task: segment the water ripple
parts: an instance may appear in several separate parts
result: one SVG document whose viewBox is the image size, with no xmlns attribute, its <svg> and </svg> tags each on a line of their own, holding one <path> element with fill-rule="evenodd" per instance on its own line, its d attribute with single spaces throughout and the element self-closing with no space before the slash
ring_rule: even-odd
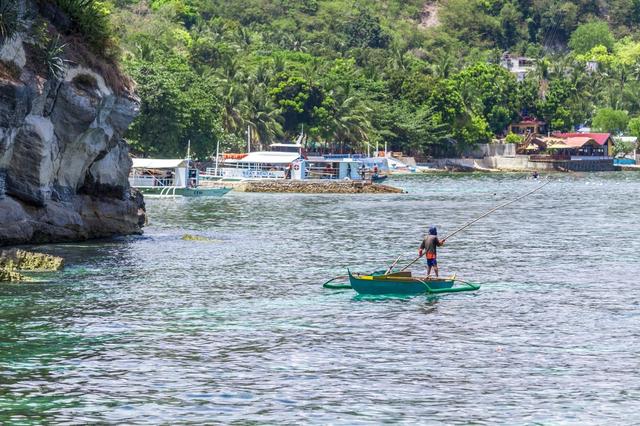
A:
<svg viewBox="0 0 640 426">
<path fill-rule="evenodd" d="M 639 421 L 640 293 L 635 285 L 639 274 L 640 226 L 637 217 L 640 178 L 635 173 L 556 175 L 554 183 L 533 196 L 487 218 L 450 241 L 439 253 L 443 270 L 484 285 L 476 295 L 455 294 L 439 298 L 359 298 L 350 291 L 327 291 L 319 285 L 349 267 L 359 270 L 379 269 L 402 253 L 407 260 L 414 256 L 421 234 L 433 223 L 444 234 L 496 205 L 538 185 L 519 174 L 412 176 L 395 178 L 390 182 L 408 190 L 409 194 L 382 196 L 361 195 L 231 194 L 220 200 L 148 201 L 151 222 L 144 235 L 94 243 L 43 247 L 68 258 L 69 268 L 40 285 L 0 285 L 0 422 L 17 424 L 60 423 L 318 423 L 322 424 L 423 423 L 466 424 L 523 423 L 568 424 L 635 423 Z M 186 232 L 214 238 L 212 244 L 180 240 Z"/>
</svg>

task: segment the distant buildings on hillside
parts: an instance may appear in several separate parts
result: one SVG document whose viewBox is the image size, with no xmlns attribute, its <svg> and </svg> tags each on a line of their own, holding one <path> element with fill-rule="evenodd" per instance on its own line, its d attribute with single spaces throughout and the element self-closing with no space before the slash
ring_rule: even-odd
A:
<svg viewBox="0 0 640 426">
<path fill-rule="evenodd" d="M 521 83 L 525 79 L 527 74 L 535 68 L 535 63 L 534 59 L 522 56 L 511 56 L 510 52 L 505 52 L 502 56 L 500 64 L 506 69 L 515 74 L 517 81 Z"/>
</svg>

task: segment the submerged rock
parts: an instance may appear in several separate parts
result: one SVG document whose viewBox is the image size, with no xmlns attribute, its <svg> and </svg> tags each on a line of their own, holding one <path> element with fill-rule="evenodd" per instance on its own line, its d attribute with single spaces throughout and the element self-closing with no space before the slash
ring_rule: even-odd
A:
<svg viewBox="0 0 640 426">
<path fill-rule="evenodd" d="M 213 243 L 217 242 L 221 242 L 218 240 L 203 236 L 189 234 L 185 234 L 180 238 L 183 240 L 188 241 L 209 242 Z"/>
<path fill-rule="evenodd" d="M 32 252 L 21 250 L 6 250 L 0 252 L 0 281 L 8 281 L 12 282 L 27 281 L 31 281 L 31 279 L 21 274 L 22 271 L 41 272 L 52 272 L 61 270 L 64 266 L 64 262 L 63 258 L 42 253 Z"/>
<path fill-rule="evenodd" d="M 54 77 L 42 67 L 35 25 L 36 19 L 45 19 L 25 11 L 37 11 L 39 3 L 29 0 L 17 0 L 25 29 L 9 38 L 0 39 L 0 72 L 0 95 L 0 245 L 70 241 L 139 233 L 144 223 L 144 201 L 138 192 L 131 189 L 127 179 L 131 166 L 127 145 L 121 137 L 139 111 L 139 100 L 129 85 L 123 83 L 114 88 L 114 65 L 105 62 L 101 67 L 96 65 L 101 60 L 94 57 L 85 64 L 77 57 L 67 63 L 64 76 Z"/>
<path fill-rule="evenodd" d="M 9 269 L 21 271 L 32 271 L 51 272 L 61 270 L 64 266 L 64 260 L 63 258 L 47 254 L 22 250 L 18 249 L 19 250 L 7 250 L 0 252 L 0 263 L 5 269 Z"/>
</svg>

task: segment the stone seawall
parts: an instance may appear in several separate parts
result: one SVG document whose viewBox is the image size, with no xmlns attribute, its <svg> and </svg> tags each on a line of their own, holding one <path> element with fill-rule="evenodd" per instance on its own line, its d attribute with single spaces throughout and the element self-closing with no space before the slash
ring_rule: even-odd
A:
<svg viewBox="0 0 640 426">
<path fill-rule="evenodd" d="M 514 157 L 486 157 L 482 159 L 461 159 L 457 158 L 441 159 L 436 160 L 428 164 L 428 166 L 438 169 L 454 171 L 476 171 L 499 172 L 523 172 L 536 170 L 539 171 L 561 171 L 584 172 L 610 171 L 614 170 L 612 159 L 574 160 L 561 160 L 531 161 L 527 155 L 519 155 Z"/>
<path fill-rule="evenodd" d="M 205 186 L 229 186 L 233 187 L 235 191 L 243 192 L 282 193 L 315 193 L 320 194 L 324 193 L 341 194 L 372 193 L 374 194 L 395 193 L 404 193 L 402 189 L 387 185 L 358 181 L 341 181 L 319 180 L 297 181 L 299 180 L 256 180 L 253 181 L 209 183 Z"/>
</svg>

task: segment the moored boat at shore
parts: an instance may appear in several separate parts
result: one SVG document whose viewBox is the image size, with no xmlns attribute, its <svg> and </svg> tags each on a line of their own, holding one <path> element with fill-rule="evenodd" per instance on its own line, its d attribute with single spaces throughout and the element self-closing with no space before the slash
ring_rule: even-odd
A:
<svg viewBox="0 0 640 426">
<path fill-rule="evenodd" d="M 148 159 L 134 158 L 131 173 L 129 179 L 130 185 L 148 197 L 221 197 L 233 189 L 229 187 L 200 187 L 199 171 L 189 167 L 190 160 L 186 159 Z"/>
</svg>

